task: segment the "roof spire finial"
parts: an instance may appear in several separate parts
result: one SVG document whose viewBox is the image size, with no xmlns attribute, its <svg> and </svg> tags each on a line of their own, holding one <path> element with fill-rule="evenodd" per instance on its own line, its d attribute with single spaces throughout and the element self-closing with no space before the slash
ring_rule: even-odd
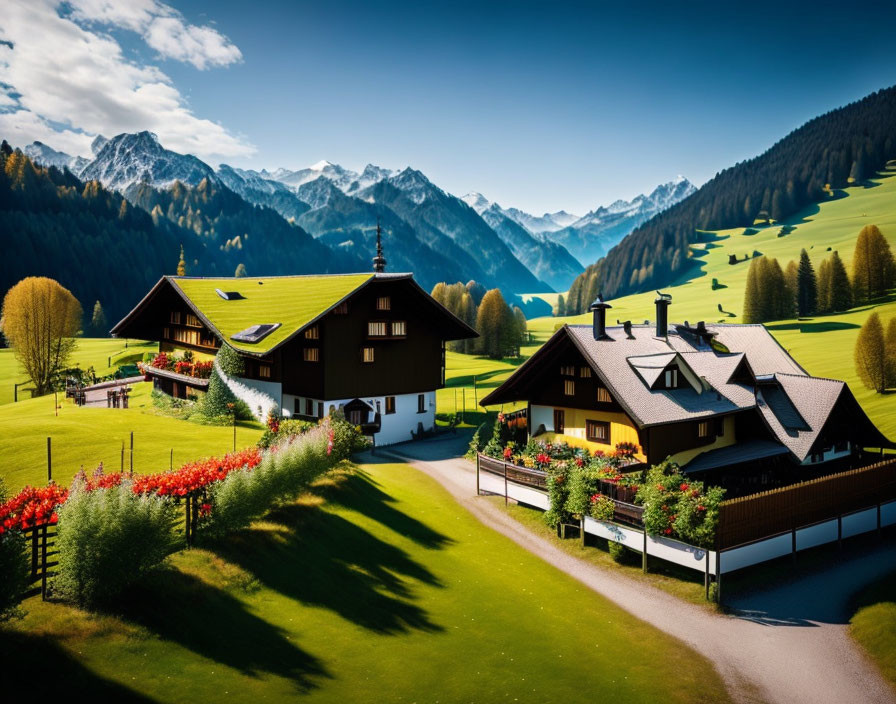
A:
<svg viewBox="0 0 896 704">
<path fill-rule="evenodd" d="M 381 237 L 381 229 L 379 216 L 377 217 L 376 240 L 376 255 L 373 261 L 375 273 L 385 273 L 386 260 L 383 255 L 383 251 Z"/>
</svg>

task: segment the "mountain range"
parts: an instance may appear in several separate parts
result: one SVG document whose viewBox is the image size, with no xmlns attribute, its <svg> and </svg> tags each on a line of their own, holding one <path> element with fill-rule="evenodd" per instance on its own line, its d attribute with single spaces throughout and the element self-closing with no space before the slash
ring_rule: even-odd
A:
<svg viewBox="0 0 896 704">
<path fill-rule="evenodd" d="M 659 187 L 648 196 L 639 196 L 629 203 L 621 201 L 579 217 L 563 211 L 534 216 L 514 208 L 505 209 L 476 193 L 460 199 L 435 185 L 423 173 L 410 167 L 397 171 L 369 164 L 359 173 L 324 160 L 304 169 L 248 170 L 222 164 L 216 169 L 194 156 L 167 150 L 152 132 L 124 133 L 108 139 L 98 136 L 93 145 L 93 160 L 73 157 L 37 141 L 24 149 L 36 163 L 67 169 L 84 181 L 97 181 L 150 211 L 171 200 L 162 195 L 174 188 L 204 188 L 218 196 L 216 202 L 230 202 L 221 192 L 231 192 L 250 205 L 271 209 L 339 255 L 334 261 L 367 269 L 378 220 L 384 229 L 390 270 L 413 270 L 423 285 L 429 287 L 440 281 L 466 281 L 472 279 L 512 294 L 565 290 L 586 265 L 655 213 L 691 193 L 694 187 L 684 178 Z M 162 214 L 181 226 L 195 215 L 188 209 L 175 216 L 169 204 Z M 192 200 L 182 189 L 174 200 Z M 212 227 L 207 220 L 193 228 Z M 288 259 L 290 251 L 280 253 Z"/>
</svg>

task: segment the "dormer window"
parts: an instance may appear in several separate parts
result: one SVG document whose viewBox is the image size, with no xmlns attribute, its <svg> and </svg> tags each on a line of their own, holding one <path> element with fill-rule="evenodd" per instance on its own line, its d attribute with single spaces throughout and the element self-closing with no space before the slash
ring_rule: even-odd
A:
<svg viewBox="0 0 896 704">
<path fill-rule="evenodd" d="M 664 379 L 666 388 L 678 388 L 678 375 L 679 373 L 677 369 L 667 369 L 664 373 Z"/>
<path fill-rule="evenodd" d="M 389 296 L 384 296 L 376 298 L 376 309 L 382 311 L 391 310 L 391 301 Z"/>
</svg>

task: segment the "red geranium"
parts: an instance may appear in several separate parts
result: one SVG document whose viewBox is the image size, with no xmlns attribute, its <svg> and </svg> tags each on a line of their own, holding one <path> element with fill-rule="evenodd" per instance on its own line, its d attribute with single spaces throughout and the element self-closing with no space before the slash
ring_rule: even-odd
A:
<svg viewBox="0 0 896 704">
<path fill-rule="evenodd" d="M 505 459 L 510 459 L 512 456 L 512 450 L 510 447 L 506 447 L 503 452 L 503 455 Z"/>
</svg>

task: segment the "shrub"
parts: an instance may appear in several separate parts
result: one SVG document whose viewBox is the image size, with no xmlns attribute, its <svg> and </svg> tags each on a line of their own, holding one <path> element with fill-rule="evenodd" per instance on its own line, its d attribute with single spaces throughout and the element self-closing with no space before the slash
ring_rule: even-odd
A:
<svg viewBox="0 0 896 704">
<path fill-rule="evenodd" d="M 275 431 L 269 424 L 258 443 L 258 447 L 266 449 L 286 438 L 291 438 L 302 434 L 315 427 L 316 423 L 295 419 L 279 420 Z"/>
<path fill-rule="evenodd" d="M 216 356 L 216 361 L 218 365 L 225 374 L 230 377 L 238 377 L 243 375 L 245 371 L 245 364 L 243 359 L 235 349 L 223 342 Z"/>
<path fill-rule="evenodd" d="M 608 546 L 608 550 L 611 557 L 614 561 L 621 564 L 626 561 L 628 554 L 627 548 L 621 543 L 613 541 L 609 541 Z"/>
<path fill-rule="evenodd" d="M 23 536 L 18 530 L 5 530 L 0 523 L 0 622 L 21 614 L 17 605 L 28 584 L 28 580 L 30 571 Z M 2 478 L 0 478 L 0 505 L 6 501 L 7 495 Z"/>
<path fill-rule="evenodd" d="M 486 428 L 486 422 L 483 422 L 478 426 L 473 435 L 469 444 L 465 457 L 471 460 L 475 460 L 477 453 L 483 449 L 484 445 L 482 438 Z"/>
<path fill-rule="evenodd" d="M 594 519 L 604 521 L 612 521 L 615 514 L 615 502 L 611 499 L 601 494 L 595 494 L 590 497 L 590 514 Z"/>
<path fill-rule="evenodd" d="M 353 453 L 367 449 L 369 443 L 367 439 L 360 434 L 359 430 L 340 415 L 335 414 L 323 420 L 321 427 L 328 429 L 332 456 L 335 461 L 349 459 Z"/>
<path fill-rule="evenodd" d="M 211 374 L 207 391 L 197 404 L 197 410 L 207 421 L 216 419 L 222 422 L 232 420 L 232 414 L 236 413 L 236 420 L 253 420 L 254 416 L 246 403 L 236 397 L 221 377 L 217 370 L 213 368 Z"/>
<path fill-rule="evenodd" d="M 131 481 L 126 479 L 120 485 L 88 492 L 84 482 L 75 482 L 66 502 L 59 509 L 57 545 L 59 573 L 53 586 L 62 595 L 80 604 L 95 604 L 109 601 L 118 595 L 129 585 L 141 579 L 145 573 L 163 561 L 176 547 L 174 528 L 178 513 L 171 499 L 153 495 L 143 496 L 133 493 Z"/>
<path fill-rule="evenodd" d="M 561 523 L 568 523 L 571 517 L 567 507 L 569 492 L 566 470 L 553 467 L 548 469 L 546 478 L 550 507 L 543 516 L 543 520 L 551 527 L 555 527 Z"/>
</svg>

